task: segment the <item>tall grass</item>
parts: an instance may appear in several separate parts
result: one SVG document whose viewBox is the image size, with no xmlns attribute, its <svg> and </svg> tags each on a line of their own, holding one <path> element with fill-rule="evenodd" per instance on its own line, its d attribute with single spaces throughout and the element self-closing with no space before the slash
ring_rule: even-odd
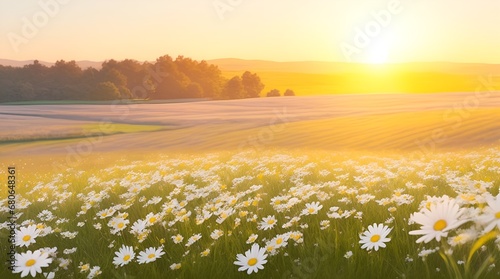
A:
<svg viewBox="0 0 500 279">
<path fill-rule="evenodd" d="M 52 263 L 44 272 L 54 271 L 56 278 L 87 278 L 88 271 L 80 272 L 82 264 L 101 267 L 100 278 L 395 278 L 450 278 L 446 266 L 437 251 L 425 257 L 419 255 L 423 250 L 441 247 L 441 243 L 434 241 L 427 244 L 416 244 L 417 237 L 407 234 L 419 226 L 409 224 L 409 218 L 429 196 L 447 195 L 461 201 L 462 206 L 482 208 L 485 204 L 478 198 L 487 193 L 497 196 L 499 189 L 500 149 L 488 149 L 430 154 L 417 159 L 409 154 L 364 154 L 353 152 L 330 153 L 310 150 L 269 150 L 264 154 L 223 152 L 191 154 L 151 155 L 138 159 L 120 155 L 88 157 L 77 167 L 60 172 L 17 163 L 18 174 L 17 205 L 29 200 L 27 208 L 18 208 L 20 226 L 35 224 L 42 228 L 51 228 L 28 247 L 17 247 L 17 253 L 48 247 L 57 247 L 57 255 Z M 256 242 L 263 248 L 276 234 L 295 233 L 296 239 L 289 238 L 287 246 L 270 251 L 264 269 L 255 274 L 248 275 L 233 264 L 237 254 L 243 253 L 252 246 L 246 242 L 250 235 L 258 234 Z M 139 264 L 135 261 L 117 269 L 112 263 L 116 252 L 123 245 L 132 246 L 136 254 L 150 247 L 163 247 L 166 254 L 152 263 Z M 384 223 L 393 229 L 386 247 L 374 252 L 360 249 L 359 236 L 372 223 Z M 159 215 L 159 221 L 148 227 L 150 231 L 142 242 L 130 231 L 133 223 L 151 213 Z M 489 255 L 498 256 L 498 247 L 489 241 L 473 256 L 472 269 L 478 269 Z M 127 213 L 130 222 L 122 232 L 113 234 L 107 222 L 121 213 Z M 472 241 L 453 248 L 456 261 L 466 258 L 472 246 Z M 306 204 L 317 200 L 323 206 L 316 215 L 300 215 Z M 259 230 L 259 224 L 268 214 L 277 217 L 277 225 L 269 230 Z M 496 278 L 500 273 L 500 267 L 488 264 L 482 278 Z M 235 211 L 222 222 L 216 222 L 223 209 Z M 52 211 L 55 218 L 43 221 L 39 214 L 44 210 Z M 112 207 L 116 212 L 102 220 L 98 213 Z M 20 278 L 2 267 L 0 278 Z M 202 238 L 189 247 L 185 244 L 196 233 Z M 184 237 L 183 243 L 175 244 L 171 238 L 179 233 Z M 218 240 L 210 237 L 214 230 L 221 230 L 223 234 Z M 9 230 L 2 226 L 0 237 L 5 240 Z M 78 232 L 75 238 L 67 238 L 64 232 Z M 76 252 L 66 255 L 63 250 L 77 247 Z M 58 265 L 65 260 L 72 261 L 66 268 Z M 181 263 L 180 269 L 171 270 L 172 263 Z M 6 256 L 7 246 L 1 245 L 0 253 Z M 210 248 L 209 256 L 203 257 L 199 253 Z M 6 176 L 6 166 L 2 166 L 0 175 Z M 482 193 L 477 192 L 479 183 L 485 188 Z M 456 267 L 462 272 L 465 267 L 457 262 Z M 289 223 L 293 217 L 301 217 L 297 222 Z M 8 212 L 2 211 L 1 216 L 4 221 Z M 204 211 L 212 215 L 202 219 Z M 475 197 L 478 202 L 468 199 L 467 195 Z M 155 196 L 162 199 L 153 204 Z"/>
</svg>

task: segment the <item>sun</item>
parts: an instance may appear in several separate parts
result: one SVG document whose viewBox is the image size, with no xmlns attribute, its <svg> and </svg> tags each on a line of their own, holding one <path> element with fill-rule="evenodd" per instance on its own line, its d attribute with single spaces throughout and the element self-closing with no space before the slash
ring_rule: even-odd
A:
<svg viewBox="0 0 500 279">
<path fill-rule="evenodd" d="M 367 49 L 366 58 L 366 63 L 375 64 L 383 64 L 388 63 L 390 54 L 390 50 L 389 45 L 385 42 L 380 42 L 376 44 Z"/>
<path fill-rule="evenodd" d="M 367 63 L 374 64 L 384 64 L 388 62 L 389 56 L 389 52 L 388 48 L 380 46 L 376 46 L 369 50 L 367 54 Z"/>
</svg>

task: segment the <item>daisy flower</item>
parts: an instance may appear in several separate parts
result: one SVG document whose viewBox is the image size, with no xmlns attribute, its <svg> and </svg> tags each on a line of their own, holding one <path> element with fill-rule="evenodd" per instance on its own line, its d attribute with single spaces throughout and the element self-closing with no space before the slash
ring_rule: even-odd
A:
<svg viewBox="0 0 500 279">
<path fill-rule="evenodd" d="M 310 203 L 306 203 L 306 208 L 302 211 L 302 215 L 310 215 L 317 214 L 319 210 L 323 207 L 319 202 L 314 202 Z"/>
<path fill-rule="evenodd" d="M 447 237 L 449 231 L 458 227 L 468 220 L 460 220 L 464 212 L 464 209 L 460 209 L 458 204 L 453 199 L 445 198 L 441 203 L 435 204 L 431 204 L 429 209 L 423 208 L 421 212 L 418 212 L 411 215 L 410 220 L 421 225 L 421 230 L 414 230 L 409 232 L 410 235 L 424 235 L 415 241 L 418 243 L 423 242 L 427 243 L 434 239 L 440 241 L 442 237 Z"/>
<path fill-rule="evenodd" d="M 170 265 L 170 269 L 172 270 L 176 270 L 181 268 L 181 263 L 172 263 L 174 264 Z"/>
<path fill-rule="evenodd" d="M 135 255 L 132 246 L 128 246 L 122 245 L 118 252 L 115 252 L 116 257 L 114 257 L 113 262 L 116 266 L 123 266 L 129 263 L 134 259 Z"/>
<path fill-rule="evenodd" d="M 21 227 L 19 231 L 18 229 L 16 232 L 16 245 L 21 247 L 24 246 L 28 247 L 31 244 L 36 242 L 35 238 L 40 234 L 40 230 L 36 228 L 36 225 L 30 225 L 27 227 Z"/>
<path fill-rule="evenodd" d="M 163 255 L 165 254 L 162 247 L 161 247 L 157 249 L 153 247 L 150 247 L 145 250 L 140 252 L 138 258 L 138 263 L 140 264 L 149 263 L 154 261 L 159 258 Z"/>
<path fill-rule="evenodd" d="M 271 229 L 272 228 L 276 225 L 277 221 L 275 217 L 270 215 L 268 216 L 263 218 L 263 221 L 260 222 L 260 229 L 267 230 Z"/>
<path fill-rule="evenodd" d="M 206 249 L 200 253 L 201 257 L 205 257 L 209 255 L 211 250 L 208 248 Z"/>
<path fill-rule="evenodd" d="M 271 240 L 269 244 L 273 246 L 274 246 L 275 249 L 279 249 L 278 248 L 287 246 L 288 243 L 287 242 L 290 236 L 289 232 L 284 234 L 281 234 L 276 236 Z"/>
<path fill-rule="evenodd" d="M 188 242 L 184 245 L 187 247 L 191 246 L 193 244 L 200 239 L 202 238 L 201 234 L 197 233 L 199 234 L 196 234 L 192 236 L 188 239 Z"/>
<path fill-rule="evenodd" d="M 234 262 L 234 264 L 240 266 L 237 271 L 247 271 L 247 274 L 250 274 L 264 268 L 263 264 L 267 263 L 267 254 L 265 254 L 266 248 L 260 248 L 258 244 L 253 244 L 250 250 L 246 251 L 244 255 L 239 253 L 237 256 L 237 261 Z"/>
<path fill-rule="evenodd" d="M 215 229 L 211 234 L 212 235 L 210 235 L 212 239 L 216 240 L 225 234 L 224 233 L 222 230 Z"/>
<path fill-rule="evenodd" d="M 47 267 L 52 262 L 52 258 L 48 258 L 48 253 L 43 253 L 39 250 L 34 251 L 36 252 L 29 251 L 20 254 L 16 253 L 15 256 L 16 261 L 16 265 L 13 273 L 21 273 L 21 277 L 25 277 L 29 274 L 33 277 L 35 277 L 37 273 L 42 273 L 42 267 Z"/>
<path fill-rule="evenodd" d="M 114 234 L 123 230 L 127 227 L 127 224 L 129 224 L 129 220 L 119 217 L 113 217 L 108 224 L 108 226 L 112 227 L 111 233 Z"/>
<path fill-rule="evenodd" d="M 146 214 L 145 220 L 147 221 L 146 224 L 148 227 L 153 225 L 159 221 L 160 221 L 160 217 L 159 214 L 153 214 L 152 212 L 147 215 Z"/>
<path fill-rule="evenodd" d="M 489 232 L 495 228 L 495 227 L 500 228 L 500 195 L 499 193 L 496 197 L 490 196 L 486 198 L 486 201 L 488 205 L 485 207 L 484 212 L 479 218 L 480 223 L 484 225 L 486 225 L 483 232 L 485 233 Z"/>
<path fill-rule="evenodd" d="M 374 223 L 373 225 L 368 225 L 368 230 L 363 233 L 360 237 L 359 243 L 362 244 L 361 249 L 371 250 L 372 248 L 376 251 L 378 251 L 379 247 L 385 248 L 386 246 L 385 242 L 389 242 L 391 239 L 387 237 L 390 232 L 393 229 L 388 227 L 383 224 L 378 224 Z"/>
<path fill-rule="evenodd" d="M 130 232 L 134 234 L 139 234 L 146 230 L 147 222 L 149 221 L 140 219 L 136 221 L 135 221 L 132 226 Z"/>
<path fill-rule="evenodd" d="M 258 237 L 258 235 L 256 234 L 252 234 L 252 236 L 251 234 L 246 242 L 248 244 L 254 243 Z"/>
<path fill-rule="evenodd" d="M 175 244 L 178 244 L 182 242 L 184 238 L 182 235 L 178 234 L 174 236 L 171 236 L 172 239 Z"/>
<path fill-rule="evenodd" d="M 100 275 L 101 273 L 102 275 L 102 271 L 101 271 L 99 266 L 95 266 L 91 268 L 90 271 L 89 276 L 88 274 L 87 279 L 91 279 L 96 277 Z"/>
<path fill-rule="evenodd" d="M 90 270 L 90 265 L 88 264 L 79 263 L 81 264 L 78 266 L 80 269 L 80 273 L 82 273 L 86 272 Z"/>
</svg>

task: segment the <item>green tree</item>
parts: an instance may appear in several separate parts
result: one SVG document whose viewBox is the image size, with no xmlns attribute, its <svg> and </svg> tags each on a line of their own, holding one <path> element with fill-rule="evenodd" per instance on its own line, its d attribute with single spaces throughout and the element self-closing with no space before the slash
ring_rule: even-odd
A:
<svg viewBox="0 0 500 279">
<path fill-rule="evenodd" d="M 295 96 L 295 94 L 293 90 L 289 89 L 288 89 L 284 92 L 283 96 Z"/>
<path fill-rule="evenodd" d="M 222 94 L 222 98 L 225 99 L 239 99 L 243 98 L 245 93 L 241 78 L 239 76 L 235 76 L 229 80 L 226 84 L 223 90 Z"/>
<path fill-rule="evenodd" d="M 102 82 L 98 83 L 92 95 L 92 99 L 95 100 L 113 100 L 120 99 L 121 97 L 120 91 L 114 83 L 108 81 L 106 82 Z"/>
<path fill-rule="evenodd" d="M 247 98 L 253 98 L 260 97 L 260 92 L 264 89 L 264 85 L 261 81 L 257 74 L 253 74 L 248 71 L 247 71 L 242 74 L 242 83 L 244 90 L 244 97 Z"/>
<path fill-rule="evenodd" d="M 203 89 L 200 84 L 199 84 L 195 82 L 191 82 L 186 88 L 186 98 L 198 98 L 202 97 L 203 93 Z"/>
<path fill-rule="evenodd" d="M 267 93 L 266 96 L 269 97 L 277 97 L 281 96 L 279 90 L 275 89 L 273 89 Z"/>
</svg>

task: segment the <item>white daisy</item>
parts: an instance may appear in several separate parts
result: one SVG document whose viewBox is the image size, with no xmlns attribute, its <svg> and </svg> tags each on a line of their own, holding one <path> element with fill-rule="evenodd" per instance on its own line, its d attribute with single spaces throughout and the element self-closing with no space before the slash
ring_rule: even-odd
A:
<svg viewBox="0 0 500 279">
<path fill-rule="evenodd" d="M 114 217 L 109 221 L 108 226 L 109 226 L 113 228 L 111 231 L 112 234 L 116 234 L 116 233 L 121 231 L 125 229 L 129 223 L 129 220 L 119 217 Z"/>
<path fill-rule="evenodd" d="M 495 227 L 500 228 L 500 195 L 499 193 L 496 197 L 490 196 L 486 198 L 486 203 L 487 201 L 488 206 L 485 207 L 484 212 L 478 219 L 481 224 L 485 225 L 484 231 L 482 232 L 486 233 L 494 229 Z"/>
<path fill-rule="evenodd" d="M 145 220 L 147 221 L 146 224 L 148 227 L 153 225 L 158 222 L 161 221 L 160 216 L 159 214 L 153 214 L 152 212 L 147 215 L 146 214 Z"/>
<path fill-rule="evenodd" d="M 234 264 L 240 266 L 237 271 L 243 271 L 247 270 L 247 274 L 251 274 L 253 272 L 258 272 L 259 269 L 263 269 L 264 268 L 263 264 L 267 263 L 266 257 L 267 259 L 267 254 L 265 254 L 266 250 L 265 248 L 260 248 L 258 244 L 253 244 L 250 250 L 246 251 L 244 256 L 243 254 L 237 254 L 237 261 L 234 262 Z"/>
<path fill-rule="evenodd" d="M 36 252 L 29 251 L 20 254 L 16 253 L 15 255 L 16 261 L 16 265 L 13 273 L 21 273 L 21 277 L 25 277 L 29 274 L 33 277 L 35 277 L 37 273 L 42 273 L 42 267 L 47 267 L 52 262 L 52 258 L 48 258 L 49 254 L 47 253 L 43 253 L 39 250 L 34 251 Z"/>
<path fill-rule="evenodd" d="M 31 243 L 36 243 L 36 237 L 40 234 L 40 230 L 36 228 L 36 225 L 30 225 L 27 227 L 21 227 L 20 230 L 16 230 L 16 245 L 21 247 L 24 246 L 28 247 Z"/>
<path fill-rule="evenodd" d="M 302 210 L 302 215 L 310 215 L 317 214 L 319 210 L 323 207 L 319 202 L 314 202 L 310 203 L 306 203 L 306 208 Z"/>
<path fill-rule="evenodd" d="M 284 234 L 280 234 L 276 236 L 270 241 L 269 245 L 271 245 L 276 249 L 287 246 L 288 243 L 287 242 L 290 236 L 289 232 Z"/>
<path fill-rule="evenodd" d="M 175 244 L 178 244 L 182 242 L 184 238 L 182 235 L 178 234 L 174 236 L 171 236 L 172 239 Z"/>
<path fill-rule="evenodd" d="M 174 264 L 170 265 L 170 269 L 172 270 L 176 270 L 181 268 L 181 263 L 172 263 Z"/>
<path fill-rule="evenodd" d="M 246 242 L 248 244 L 254 243 L 258 237 L 258 235 L 256 234 L 252 234 L 252 236 L 251 234 Z"/>
<path fill-rule="evenodd" d="M 101 271 L 99 266 L 95 266 L 91 268 L 90 271 L 89 276 L 88 274 L 87 279 L 91 279 L 96 277 L 101 274 L 102 274 L 102 271 Z"/>
<path fill-rule="evenodd" d="M 153 247 L 150 247 L 145 250 L 140 252 L 137 260 L 139 264 L 149 263 L 154 261 L 159 258 L 163 255 L 165 254 L 162 247 L 161 247 L 157 249 Z"/>
<path fill-rule="evenodd" d="M 268 230 L 274 227 L 277 223 L 277 221 L 275 217 L 270 215 L 268 216 L 263 218 L 263 221 L 260 222 L 260 229 L 267 230 Z"/>
<path fill-rule="evenodd" d="M 131 228 L 130 232 L 133 234 L 139 234 L 145 231 L 147 224 L 147 220 L 144 220 L 140 219 L 136 221 L 135 221 L 131 227 Z"/>
<path fill-rule="evenodd" d="M 135 255 L 132 246 L 128 246 L 122 245 L 118 252 L 115 252 L 116 257 L 114 257 L 113 262 L 116 266 L 123 266 L 129 263 L 134 259 Z"/>
<path fill-rule="evenodd" d="M 202 238 L 201 234 L 197 233 L 199 234 L 196 234 L 192 236 L 188 239 L 188 242 L 184 245 L 187 247 L 191 246 L 193 244 L 200 239 Z"/>
<path fill-rule="evenodd" d="M 421 225 L 422 225 L 420 230 L 414 230 L 409 232 L 410 235 L 424 235 L 416 241 L 418 243 L 423 242 L 427 243 L 434 239 L 440 241 L 442 237 L 447 237 L 449 231 L 458 227 L 468 220 L 460 220 L 464 212 L 464 209 L 460 209 L 459 205 L 452 199 L 446 197 L 441 203 L 433 204 L 430 205 L 430 209 L 424 208 L 419 212 L 412 214 L 410 220 Z"/>
<path fill-rule="evenodd" d="M 209 255 L 210 253 L 210 249 L 208 248 L 206 249 L 200 253 L 201 257 L 205 257 Z"/>
<path fill-rule="evenodd" d="M 211 234 L 212 235 L 210 235 L 212 239 L 216 240 L 225 234 L 224 233 L 222 230 L 215 229 Z"/>
<path fill-rule="evenodd" d="M 387 237 L 390 232 L 393 229 L 388 227 L 383 224 L 378 224 L 374 223 L 373 225 L 368 225 L 368 230 L 363 233 L 360 237 L 359 243 L 362 244 L 361 249 L 371 250 L 372 248 L 376 251 L 378 251 L 379 247 L 385 248 L 386 246 L 385 242 L 389 242 L 391 239 Z"/>
</svg>

